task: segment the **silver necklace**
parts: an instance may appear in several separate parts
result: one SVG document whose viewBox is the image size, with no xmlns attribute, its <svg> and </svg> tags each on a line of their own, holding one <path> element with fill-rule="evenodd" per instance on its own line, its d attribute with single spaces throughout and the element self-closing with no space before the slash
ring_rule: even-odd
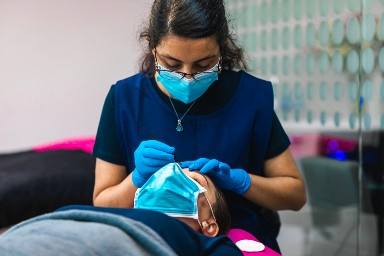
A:
<svg viewBox="0 0 384 256">
<path fill-rule="evenodd" d="M 171 104 L 178 120 L 176 121 L 178 122 L 176 127 L 176 131 L 180 132 L 183 131 L 182 120 L 192 107 L 195 104 L 196 100 L 195 100 L 183 115 L 180 119 L 179 117 L 172 101 L 170 97 L 168 95 Z"/>
</svg>

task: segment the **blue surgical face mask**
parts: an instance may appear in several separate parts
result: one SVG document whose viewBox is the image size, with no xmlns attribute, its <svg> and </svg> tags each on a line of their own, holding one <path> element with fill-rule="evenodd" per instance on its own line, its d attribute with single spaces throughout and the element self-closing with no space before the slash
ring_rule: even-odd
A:
<svg viewBox="0 0 384 256">
<path fill-rule="evenodd" d="M 136 191 L 134 201 L 134 208 L 147 209 L 161 212 L 173 217 L 177 217 L 192 218 L 198 220 L 198 210 L 197 205 L 199 193 L 203 193 L 207 190 L 197 182 L 185 174 L 178 163 L 170 163 L 152 175 L 144 185 Z M 208 200 L 208 205 L 212 208 Z"/>
<path fill-rule="evenodd" d="M 161 76 L 158 72 L 157 78 L 157 82 L 158 80 L 172 96 L 174 98 L 188 104 L 194 101 L 206 92 L 207 90 L 214 81 L 218 80 L 219 64 L 217 64 L 211 69 L 201 73 L 194 75 L 195 78 L 191 77 L 192 78 L 181 77 L 184 76 L 180 74 L 167 69 L 157 64 L 158 69 L 160 70 Z"/>
</svg>

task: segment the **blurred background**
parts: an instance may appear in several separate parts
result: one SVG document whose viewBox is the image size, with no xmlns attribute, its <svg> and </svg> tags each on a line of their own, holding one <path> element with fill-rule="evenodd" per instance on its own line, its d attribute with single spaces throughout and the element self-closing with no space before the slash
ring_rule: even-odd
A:
<svg viewBox="0 0 384 256">
<path fill-rule="evenodd" d="M 278 238 L 283 254 L 288 256 L 313 255 L 384 255 L 384 90 L 384 0 L 226 0 L 232 28 L 245 50 L 251 73 L 271 81 L 274 87 L 275 109 L 292 142 L 292 152 L 307 184 L 308 202 L 300 212 L 281 211 L 282 227 Z M 142 45 L 138 42 L 138 34 L 147 17 L 152 1 L 94 0 L 61 1 L 47 0 L 0 0 L 0 153 L 7 153 L 28 149 L 37 144 L 64 138 L 95 135 L 105 96 L 113 83 L 136 72 Z"/>
</svg>

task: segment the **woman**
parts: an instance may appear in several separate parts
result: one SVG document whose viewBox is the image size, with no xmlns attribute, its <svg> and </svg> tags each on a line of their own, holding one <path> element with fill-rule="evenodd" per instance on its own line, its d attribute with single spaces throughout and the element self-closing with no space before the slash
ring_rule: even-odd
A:
<svg viewBox="0 0 384 256">
<path fill-rule="evenodd" d="M 94 202 L 95 206 L 122 207 L 133 207 L 135 190 L 142 186 L 150 176 L 166 164 L 176 161 L 192 170 L 198 169 L 212 179 L 215 184 L 224 189 L 234 227 L 243 229 L 251 233 L 272 249 L 279 251 L 276 240 L 279 224 L 276 210 L 299 210 L 306 202 L 304 183 L 289 150 L 290 143 L 273 110 L 273 95 L 271 83 L 247 74 L 242 49 L 236 45 L 229 31 L 223 0 L 158 0 L 153 3 L 148 26 L 140 35 L 147 42 L 148 48 L 143 58 L 140 73 L 118 82 L 112 86 L 104 104 L 93 154 L 97 157 Z"/>
</svg>

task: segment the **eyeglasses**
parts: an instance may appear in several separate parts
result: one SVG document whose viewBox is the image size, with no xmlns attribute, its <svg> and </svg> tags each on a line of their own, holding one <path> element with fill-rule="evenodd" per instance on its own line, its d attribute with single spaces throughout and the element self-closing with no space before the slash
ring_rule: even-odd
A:
<svg viewBox="0 0 384 256">
<path fill-rule="evenodd" d="M 170 70 L 158 64 L 157 58 L 156 55 L 156 50 L 154 51 L 155 55 L 154 57 L 155 59 L 155 70 L 162 78 L 166 79 L 170 79 L 170 77 L 180 79 L 180 80 L 187 76 L 191 77 L 195 80 L 202 80 L 205 76 L 205 74 L 209 74 L 214 73 L 220 74 L 221 70 L 222 70 L 221 61 L 221 56 L 217 64 L 213 67 L 205 71 L 192 73 L 185 73 L 183 72 Z"/>
</svg>

